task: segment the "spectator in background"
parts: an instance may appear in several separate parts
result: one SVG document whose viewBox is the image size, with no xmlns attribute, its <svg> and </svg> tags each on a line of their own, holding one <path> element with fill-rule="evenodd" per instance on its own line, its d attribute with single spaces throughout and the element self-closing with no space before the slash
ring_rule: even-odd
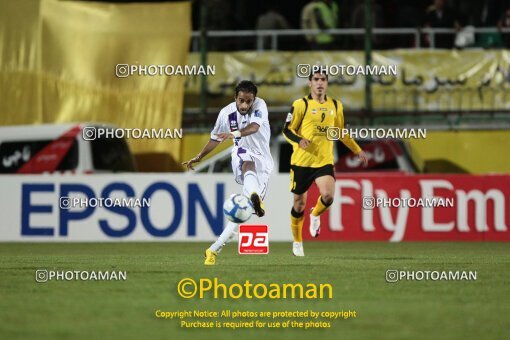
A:
<svg viewBox="0 0 510 340">
<path fill-rule="evenodd" d="M 510 5 L 504 12 L 499 21 L 498 22 L 498 29 L 506 28 L 510 28 Z M 503 38 L 502 39 L 505 47 L 510 49 L 510 33 L 504 33 L 502 34 Z"/>
<path fill-rule="evenodd" d="M 318 26 L 315 14 L 315 10 L 317 7 L 318 0 L 311 0 L 308 4 L 304 6 L 301 12 L 301 28 L 305 30 L 314 29 L 318 29 Z M 314 43 L 316 37 L 311 34 L 306 34 L 305 37 L 311 48 Z"/>
<path fill-rule="evenodd" d="M 351 23 L 353 28 L 365 28 L 365 2 L 361 1 L 355 8 L 352 15 Z M 377 4 L 375 0 L 372 0 L 372 28 L 383 27 L 383 17 L 381 5 Z M 355 35 L 353 38 L 354 44 L 350 48 L 357 49 L 364 49 L 364 35 Z M 376 35 L 372 35 L 372 41 L 374 49 L 380 47 L 381 37 Z"/>
<path fill-rule="evenodd" d="M 458 49 L 473 47 L 475 44 L 475 28 L 472 24 L 470 18 L 461 10 L 457 9 L 457 11 L 455 14 L 455 27 L 457 31 L 454 37 L 454 47 Z"/>
<path fill-rule="evenodd" d="M 230 17 L 231 13 L 229 2 L 226 0 L 208 0 L 204 3 L 207 5 L 207 30 L 229 30 L 229 25 L 228 18 Z"/>
<path fill-rule="evenodd" d="M 259 30 L 288 29 L 290 26 L 287 21 L 281 14 L 277 12 L 273 4 L 268 4 L 266 7 L 266 12 L 262 14 L 257 18 L 256 29 Z"/>
<path fill-rule="evenodd" d="M 333 0 L 320 0 L 316 1 L 312 1 L 303 8 L 301 15 L 301 27 L 304 29 L 316 29 L 325 30 L 337 28 L 338 24 L 338 15 L 339 13 L 338 6 Z M 311 49 L 316 50 L 330 50 L 336 47 L 334 35 L 322 31 L 321 33 L 313 35 L 307 33 L 306 38 L 309 43 Z"/>
<path fill-rule="evenodd" d="M 445 6 L 445 0 L 434 0 L 434 2 L 426 11 L 424 25 L 427 28 L 456 28 L 456 17 L 451 9 Z M 439 48 L 453 48 L 453 34 L 434 34 L 434 47 Z M 429 45 L 431 42 L 429 36 Z"/>
<path fill-rule="evenodd" d="M 287 21 L 281 14 L 277 12 L 273 4 L 268 4 L 266 7 L 266 11 L 257 18 L 256 29 L 259 30 L 269 30 L 288 29 L 291 27 Z M 270 38 L 265 36 L 264 41 L 264 49 L 269 48 L 270 44 Z"/>
<path fill-rule="evenodd" d="M 230 23 L 228 19 L 231 17 L 231 8 L 228 0 L 192 0 L 193 10 L 193 30 L 201 30 L 201 8 L 202 4 L 205 4 L 207 11 L 207 19 L 204 27 L 209 31 L 225 30 L 229 30 Z M 208 37 L 208 50 L 217 51 L 228 49 L 230 46 L 222 39 Z"/>
<path fill-rule="evenodd" d="M 417 6 L 414 2 L 412 3 L 406 2 L 403 4 L 399 4 L 394 10 L 396 22 L 396 27 L 403 28 L 415 28 L 421 20 L 417 20 L 417 17 L 421 19 L 422 15 L 422 8 Z M 390 47 L 395 48 L 401 48 L 418 47 L 418 41 L 416 41 L 416 37 L 413 35 L 399 35 L 391 39 Z"/>
<path fill-rule="evenodd" d="M 500 19 L 501 14 L 505 7 L 502 3 L 502 0 L 478 0 L 480 1 L 471 2 L 471 12 L 474 15 L 473 20 L 473 24 L 478 27 L 495 27 Z"/>
<path fill-rule="evenodd" d="M 337 28 L 340 26 L 339 23 L 339 7 L 336 1 L 332 0 L 325 0 L 324 2 L 329 8 L 330 13 L 331 11 L 332 18 L 334 22 L 332 27 L 330 28 Z"/>
</svg>

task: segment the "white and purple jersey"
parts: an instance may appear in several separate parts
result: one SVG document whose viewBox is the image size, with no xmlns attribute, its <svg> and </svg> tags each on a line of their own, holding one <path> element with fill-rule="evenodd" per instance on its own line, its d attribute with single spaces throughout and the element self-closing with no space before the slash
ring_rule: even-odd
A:
<svg viewBox="0 0 510 340">
<path fill-rule="evenodd" d="M 217 141 L 221 141 L 217 136 L 218 134 L 231 132 L 241 130 L 250 124 L 255 123 L 259 125 L 259 130 L 254 134 L 233 139 L 234 146 L 232 152 L 232 165 L 236 181 L 241 184 L 243 180 L 241 175 L 240 168 L 243 161 L 254 161 L 256 166 L 257 173 L 261 176 L 265 174 L 268 178 L 273 169 L 274 165 L 269 146 L 271 134 L 268 116 L 267 105 L 263 99 L 256 97 L 249 114 L 243 115 L 239 113 L 235 102 L 233 102 L 223 108 L 219 114 L 215 125 L 211 133 L 211 139 Z"/>
</svg>

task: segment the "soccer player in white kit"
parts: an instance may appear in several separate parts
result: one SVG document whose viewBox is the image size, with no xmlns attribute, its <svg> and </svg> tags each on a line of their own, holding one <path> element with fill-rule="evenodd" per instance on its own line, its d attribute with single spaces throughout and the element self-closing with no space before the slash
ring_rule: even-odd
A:
<svg viewBox="0 0 510 340">
<path fill-rule="evenodd" d="M 265 215 L 263 200 L 267 191 L 268 181 L 274 165 L 269 146 L 271 134 L 266 103 L 263 99 L 257 97 L 257 87 L 250 81 L 242 81 L 235 87 L 235 101 L 226 106 L 220 111 L 214 128 L 211 133 L 211 139 L 195 157 L 188 161 L 183 163 L 189 169 L 193 169 L 193 164 L 198 162 L 215 148 L 220 143 L 226 139 L 233 139 L 233 146 L 231 154 L 232 159 L 231 163 L 236 182 L 243 186 L 243 194 L 250 198 L 256 215 L 260 217 Z M 238 224 L 229 221 L 219 238 L 205 252 L 205 265 L 215 265 L 216 257 L 222 248 L 235 232 Z"/>
</svg>

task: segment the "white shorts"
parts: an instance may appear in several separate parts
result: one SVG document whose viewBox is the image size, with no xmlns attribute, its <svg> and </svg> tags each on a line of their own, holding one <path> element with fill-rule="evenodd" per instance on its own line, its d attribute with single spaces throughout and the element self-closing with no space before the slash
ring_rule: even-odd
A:
<svg viewBox="0 0 510 340">
<path fill-rule="evenodd" d="M 264 199 L 267 190 L 270 173 L 264 169 L 266 169 L 266 163 L 263 156 L 255 153 L 245 147 L 232 147 L 231 159 L 232 169 L 234 174 L 235 180 L 238 184 L 243 185 L 244 181 L 242 170 L 242 166 L 243 162 L 247 161 L 251 161 L 255 163 L 255 167 L 259 184 L 259 192 L 262 199 Z M 243 192 L 243 194 L 249 197 L 250 193 Z"/>
</svg>

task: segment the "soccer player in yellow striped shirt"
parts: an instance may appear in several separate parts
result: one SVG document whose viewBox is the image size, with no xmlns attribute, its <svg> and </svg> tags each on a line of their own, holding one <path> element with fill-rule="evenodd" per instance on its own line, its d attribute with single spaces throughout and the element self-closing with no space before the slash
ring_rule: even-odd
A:
<svg viewBox="0 0 510 340">
<path fill-rule="evenodd" d="M 293 255 L 298 256 L 304 256 L 302 237 L 302 229 L 308 189 L 314 181 L 319 189 L 320 195 L 315 206 L 310 212 L 310 232 L 313 237 L 318 237 L 320 232 L 320 215 L 325 212 L 333 201 L 335 184 L 334 170 L 333 139 L 328 137 L 328 128 L 344 129 L 343 107 L 341 102 L 327 96 L 328 79 L 327 74 L 321 72 L 321 68 L 313 67 L 309 79 L 310 94 L 306 97 L 294 101 L 290 112 L 287 117 L 283 132 L 284 136 L 293 145 L 293 153 L 291 159 L 291 191 L 295 195 L 291 212 L 291 227 L 294 239 L 293 246 Z M 366 155 L 359 146 L 349 135 L 337 134 L 342 142 L 354 153 L 358 155 L 364 166 L 368 163 Z"/>
</svg>

